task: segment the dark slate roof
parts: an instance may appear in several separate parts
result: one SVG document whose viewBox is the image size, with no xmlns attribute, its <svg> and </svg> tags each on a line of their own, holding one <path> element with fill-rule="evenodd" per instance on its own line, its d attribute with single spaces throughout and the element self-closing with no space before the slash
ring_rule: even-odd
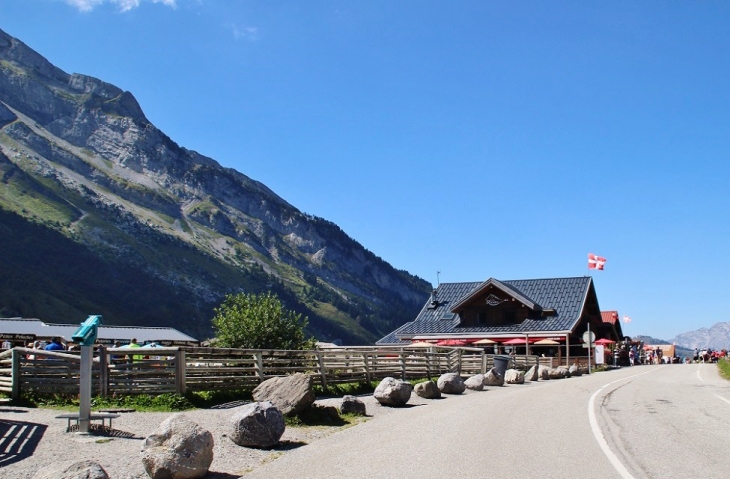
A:
<svg viewBox="0 0 730 479">
<path fill-rule="evenodd" d="M 592 284 L 592 278 L 588 276 L 582 277 L 502 281 L 500 285 L 505 285 L 514 291 L 515 297 L 530 302 L 544 310 L 549 309 L 555 310 L 555 315 L 533 319 L 526 319 L 521 323 L 512 325 L 459 327 L 460 317 L 452 312 L 454 307 L 487 285 L 490 280 L 484 282 L 446 283 L 439 285 L 433 297 L 429 299 L 413 322 L 407 323 L 380 340 L 378 344 L 391 343 L 393 339 L 400 343 L 399 337 L 411 337 L 416 335 L 486 334 L 522 334 L 536 332 L 555 332 L 572 330 L 579 320 L 583 309 L 584 303 Z"/>
</svg>

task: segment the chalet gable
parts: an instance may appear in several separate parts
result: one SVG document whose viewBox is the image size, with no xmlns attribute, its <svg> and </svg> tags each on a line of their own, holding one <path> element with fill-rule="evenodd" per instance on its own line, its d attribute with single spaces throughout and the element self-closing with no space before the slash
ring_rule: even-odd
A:
<svg viewBox="0 0 730 479">
<path fill-rule="evenodd" d="M 496 307 L 505 302 L 510 301 L 514 301 L 534 312 L 542 312 L 543 308 L 536 302 L 510 286 L 494 278 L 490 278 L 461 299 L 452 307 L 451 312 L 458 314 L 466 309 L 477 305 L 481 305 L 485 304 L 492 307 Z"/>
</svg>

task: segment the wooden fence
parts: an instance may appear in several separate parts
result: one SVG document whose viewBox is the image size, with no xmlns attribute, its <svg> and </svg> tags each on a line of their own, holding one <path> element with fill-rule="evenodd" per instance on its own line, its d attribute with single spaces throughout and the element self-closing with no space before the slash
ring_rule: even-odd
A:
<svg viewBox="0 0 730 479">
<path fill-rule="evenodd" d="M 99 395 L 180 393 L 204 391 L 252 389 L 267 379 L 299 372 L 311 375 L 315 383 L 326 387 L 333 384 L 376 381 L 389 376 L 404 379 L 434 378 L 446 372 L 459 372 L 463 377 L 485 372 L 494 366 L 494 357 L 477 348 L 384 348 L 366 347 L 329 349 L 309 351 L 273 350 L 252 350 L 192 347 L 108 349 L 101 347 L 94 351 L 92 371 L 92 392 Z M 22 392 L 79 394 L 80 353 L 71 351 L 53 352 L 18 347 L 0 354 L 0 392 L 10 393 L 13 398 L 18 398 Z M 538 362 L 537 356 L 516 356 L 511 358 L 511 367 L 525 370 Z"/>
</svg>

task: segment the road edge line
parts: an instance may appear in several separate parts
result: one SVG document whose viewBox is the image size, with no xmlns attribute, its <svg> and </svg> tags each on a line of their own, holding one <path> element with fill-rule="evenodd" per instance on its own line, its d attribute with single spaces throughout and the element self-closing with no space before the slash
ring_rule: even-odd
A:
<svg viewBox="0 0 730 479">
<path fill-rule="evenodd" d="M 595 399 L 605 388 L 615 383 L 633 378 L 654 371 L 650 370 L 612 381 L 604 385 L 596 391 L 593 394 L 589 400 L 588 407 L 589 422 L 594 436 L 604 454 L 617 472 L 625 479 L 635 479 L 618 457 L 614 454 L 599 427 L 595 413 Z"/>
</svg>

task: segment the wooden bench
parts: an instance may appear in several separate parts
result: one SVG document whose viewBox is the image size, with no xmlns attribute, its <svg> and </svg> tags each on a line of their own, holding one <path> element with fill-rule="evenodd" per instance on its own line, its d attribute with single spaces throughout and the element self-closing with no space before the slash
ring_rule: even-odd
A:
<svg viewBox="0 0 730 479">
<path fill-rule="evenodd" d="M 105 421 L 108 419 L 109 422 L 108 429 L 112 429 L 112 420 L 119 417 L 119 414 L 105 413 L 91 413 L 89 419 L 90 421 L 94 421 L 101 420 L 102 427 L 105 427 Z M 67 432 L 71 430 L 71 422 L 75 420 L 77 427 L 80 419 L 79 413 L 73 413 L 69 414 L 63 414 L 56 417 L 56 419 L 67 419 Z"/>
</svg>

